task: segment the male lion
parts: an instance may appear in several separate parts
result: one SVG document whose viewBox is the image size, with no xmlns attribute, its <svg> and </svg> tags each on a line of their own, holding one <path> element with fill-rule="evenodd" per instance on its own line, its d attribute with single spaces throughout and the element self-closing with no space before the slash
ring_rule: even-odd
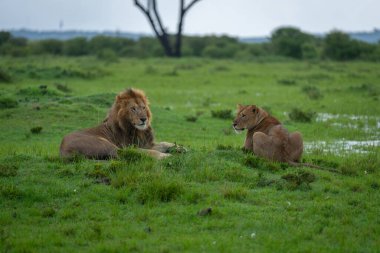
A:
<svg viewBox="0 0 380 253">
<path fill-rule="evenodd" d="M 299 132 L 289 133 L 277 119 L 271 116 L 265 111 L 255 105 L 244 106 L 239 104 L 237 115 L 233 123 L 233 127 L 237 133 L 246 129 L 248 130 L 244 146 L 245 149 L 251 151 L 256 155 L 273 161 L 286 162 L 295 165 L 300 161 L 303 151 L 303 140 L 301 135 Z"/>
<path fill-rule="evenodd" d="M 97 159 L 107 159 L 117 157 L 117 149 L 133 145 L 137 146 L 150 155 L 156 158 L 160 159 L 170 155 L 165 153 L 171 147 L 175 145 L 164 141 L 158 144 L 154 144 L 154 140 L 153 131 L 150 125 L 152 116 L 147 99 L 143 91 L 130 88 L 116 96 L 115 101 L 107 116 L 101 124 L 95 127 L 70 133 L 63 138 L 60 148 L 60 155 L 64 158 L 70 158 L 76 155 L 83 155 L 88 158 Z"/>
</svg>

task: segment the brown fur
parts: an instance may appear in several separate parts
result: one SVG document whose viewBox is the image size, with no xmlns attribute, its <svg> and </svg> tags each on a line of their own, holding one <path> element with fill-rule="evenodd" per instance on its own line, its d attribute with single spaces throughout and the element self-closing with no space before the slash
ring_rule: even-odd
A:
<svg viewBox="0 0 380 253">
<path fill-rule="evenodd" d="M 289 133 L 285 127 L 275 118 L 262 109 L 254 105 L 250 105 L 246 106 L 238 105 L 238 110 L 237 115 L 234 121 L 233 126 L 236 131 L 248 130 L 245 141 L 244 148 L 252 152 L 257 155 L 273 161 L 286 162 L 299 162 L 303 152 L 303 142 L 301 134 L 299 132 Z"/>
<path fill-rule="evenodd" d="M 303 152 L 303 140 L 301 135 L 299 132 L 289 133 L 279 121 L 262 109 L 254 105 L 243 106 L 239 104 L 238 106 L 237 115 L 233 123 L 233 127 L 237 133 L 238 132 L 247 129 L 247 133 L 244 146 L 245 149 L 251 151 L 256 155 L 273 161 L 285 162 L 293 166 L 303 166 L 339 173 L 341 172 L 332 168 L 327 168 L 307 163 L 299 163 Z"/>
<path fill-rule="evenodd" d="M 75 155 L 83 155 L 88 158 L 99 159 L 105 159 L 117 157 L 117 149 L 134 145 L 151 155 L 157 158 L 162 158 L 169 155 L 164 153 L 171 146 L 175 144 L 161 143 L 155 146 L 153 131 L 151 127 L 152 114 L 149 108 L 149 103 L 143 91 L 135 89 L 129 89 L 116 96 L 115 101 L 107 116 L 101 124 L 95 127 L 74 132 L 67 135 L 63 138 L 60 148 L 60 155 L 64 158 L 69 158 Z"/>
</svg>

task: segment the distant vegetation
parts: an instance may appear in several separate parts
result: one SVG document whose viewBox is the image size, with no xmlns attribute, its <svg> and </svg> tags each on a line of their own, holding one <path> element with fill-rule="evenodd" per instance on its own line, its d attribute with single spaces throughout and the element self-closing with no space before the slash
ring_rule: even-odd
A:
<svg viewBox="0 0 380 253">
<path fill-rule="evenodd" d="M 339 61 L 358 60 L 380 61 L 380 43 L 372 44 L 352 39 L 348 34 L 338 31 L 332 31 L 323 38 L 306 33 L 297 28 L 291 27 L 282 27 L 273 32 L 269 41 L 259 44 L 242 43 L 236 38 L 225 36 L 206 36 L 202 37 L 186 36 L 183 39 L 182 55 L 186 57 L 203 57 L 221 59 L 232 58 L 245 60 L 267 58 L 290 58 L 304 60 L 330 59 Z M 50 39 L 35 41 L 30 41 L 25 38 L 13 37 L 10 32 L 2 31 L 0 35 L 0 55 L 8 55 L 16 57 L 31 55 L 57 55 L 74 56 L 93 55 L 102 60 L 111 61 L 116 61 L 119 57 L 136 58 L 161 57 L 165 55 L 158 41 L 152 37 L 142 37 L 136 40 L 118 37 L 110 37 L 101 35 L 90 38 L 79 37 L 66 40 Z"/>
</svg>

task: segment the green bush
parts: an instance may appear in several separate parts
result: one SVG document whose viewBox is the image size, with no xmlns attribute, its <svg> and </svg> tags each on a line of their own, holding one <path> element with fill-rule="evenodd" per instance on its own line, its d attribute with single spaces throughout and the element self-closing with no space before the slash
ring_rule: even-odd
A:
<svg viewBox="0 0 380 253">
<path fill-rule="evenodd" d="M 212 110 L 211 113 L 212 117 L 222 119 L 233 119 L 232 110 L 228 109 L 223 109 L 225 110 Z"/>
<path fill-rule="evenodd" d="M 293 108 L 289 113 L 289 118 L 293 121 L 298 122 L 311 123 L 315 116 L 315 112 L 307 112 L 302 110 L 298 108 Z"/>
<path fill-rule="evenodd" d="M 5 98 L 0 98 L 0 109 L 5 109 L 14 108 L 18 106 L 18 102 L 15 100 L 11 98 L 3 97 Z"/>
<path fill-rule="evenodd" d="M 348 34 L 338 31 L 333 31 L 328 34 L 324 40 L 324 50 L 323 52 L 325 57 L 335 60 L 350 60 L 357 59 L 360 55 L 360 50 L 358 41 L 352 40 Z"/>
<path fill-rule="evenodd" d="M 315 39 L 312 35 L 301 32 L 298 28 L 290 27 L 283 27 L 274 31 L 271 37 L 271 42 L 276 53 L 281 55 L 294 58 L 301 59 L 305 57 L 302 53 L 306 53 L 309 58 L 311 53 L 314 48 L 312 44 L 315 40 Z"/>
<path fill-rule="evenodd" d="M 63 51 L 65 55 L 72 56 L 80 56 L 85 55 L 89 53 L 88 47 L 88 43 L 87 39 L 82 37 L 78 37 L 78 38 L 71 39 L 66 41 L 64 44 Z"/>
</svg>

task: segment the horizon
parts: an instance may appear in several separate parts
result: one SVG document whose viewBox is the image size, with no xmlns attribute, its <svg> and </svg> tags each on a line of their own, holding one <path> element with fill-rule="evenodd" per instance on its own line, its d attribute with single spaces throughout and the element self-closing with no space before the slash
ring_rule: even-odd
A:
<svg viewBox="0 0 380 253">
<path fill-rule="evenodd" d="M 116 33 L 131 34 L 143 36 L 150 36 L 155 37 L 154 33 L 138 32 L 134 32 L 122 30 L 110 30 L 112 29 L 104 30 L 94 30 L 72 29 L 40 29 L 21 28 L 1 29 L 0 27 L 0 31 L 4 31 L 13 32 L 22 31 L 42 33 L 46 32 L 63 33 L 75 32 L 82 33 Z M 329 32 L 337 30 L 348 34 L 352 34 L 369 33 L 380 32 L 380 28 L 374 27 L 373 29 L 369 30 L 346 31 L 337 29 L 333 29 L 328 31 L 315 33 L 310 32 L 303 30 L 300 28 L 295 26 L 291 26 L 299 29 L 303 32 L 317 36 L 322 35 L 328 34 Z M 183 36 L 197 36 L 201 37 L 210 36 L 224 36 L 240 38 L 270 38 L 271 34 L 263 35 L 257 35 L 237 36 L 229 34 L 223 33 L 217 34 L 213 33 L 207 34 L 192 34 L 184 33 Z M 280 27 L 274 28 L 272 32 L 277 29 L 283 27 L 290 27 L 288 26 L 278 26 Z"/>
<path fill-rule="evenodd" d="M 316 34 L 322 34 L 334 30 L 339 30 L 344 32 L 361 31 L 371 31 L 380 26 L 380 17 L 376 10 L 380 9 L 380 3 L 373 0 L 362 0 L 359 6 L 355 0 L 337 0 L 333 2 L 326 0 L 313 1 L 291 0 L 279 2 L 275 0 L 258 0 L 254 2 L 247 0 L 232 1 L 228 0 L 202 0 L 195 5 L 185 17 L 184 34 L 197 36 L 212 35 L 227 35 L 235 37 L 262 37 L 269 36 L 277 27 L 290 26 L 296 27 L 307 33 Z M 53 30 L 69 31 L 73 30 L 86 31 L 121 31 L 153 35 L 152 30 L 145 17 L 139 9 L 135 7 L 131 0 L 121 0 L 99 1 L 95 3 L 91 0 L 82 0 L 78 3 L 74 0 L 59 1 L 55 0 L 36 0 L 32 2 L 25 0 L 1 0 L 0 5 L 0 15 L 2 19 L 0 30 L 21 29 L 36 30 L 40 31 Z M 168 0 L 158 1 L 158 8 L 165 26 L 171 34 L 176 31 L 178 11 L 178 4 Z"/>
</svg>

